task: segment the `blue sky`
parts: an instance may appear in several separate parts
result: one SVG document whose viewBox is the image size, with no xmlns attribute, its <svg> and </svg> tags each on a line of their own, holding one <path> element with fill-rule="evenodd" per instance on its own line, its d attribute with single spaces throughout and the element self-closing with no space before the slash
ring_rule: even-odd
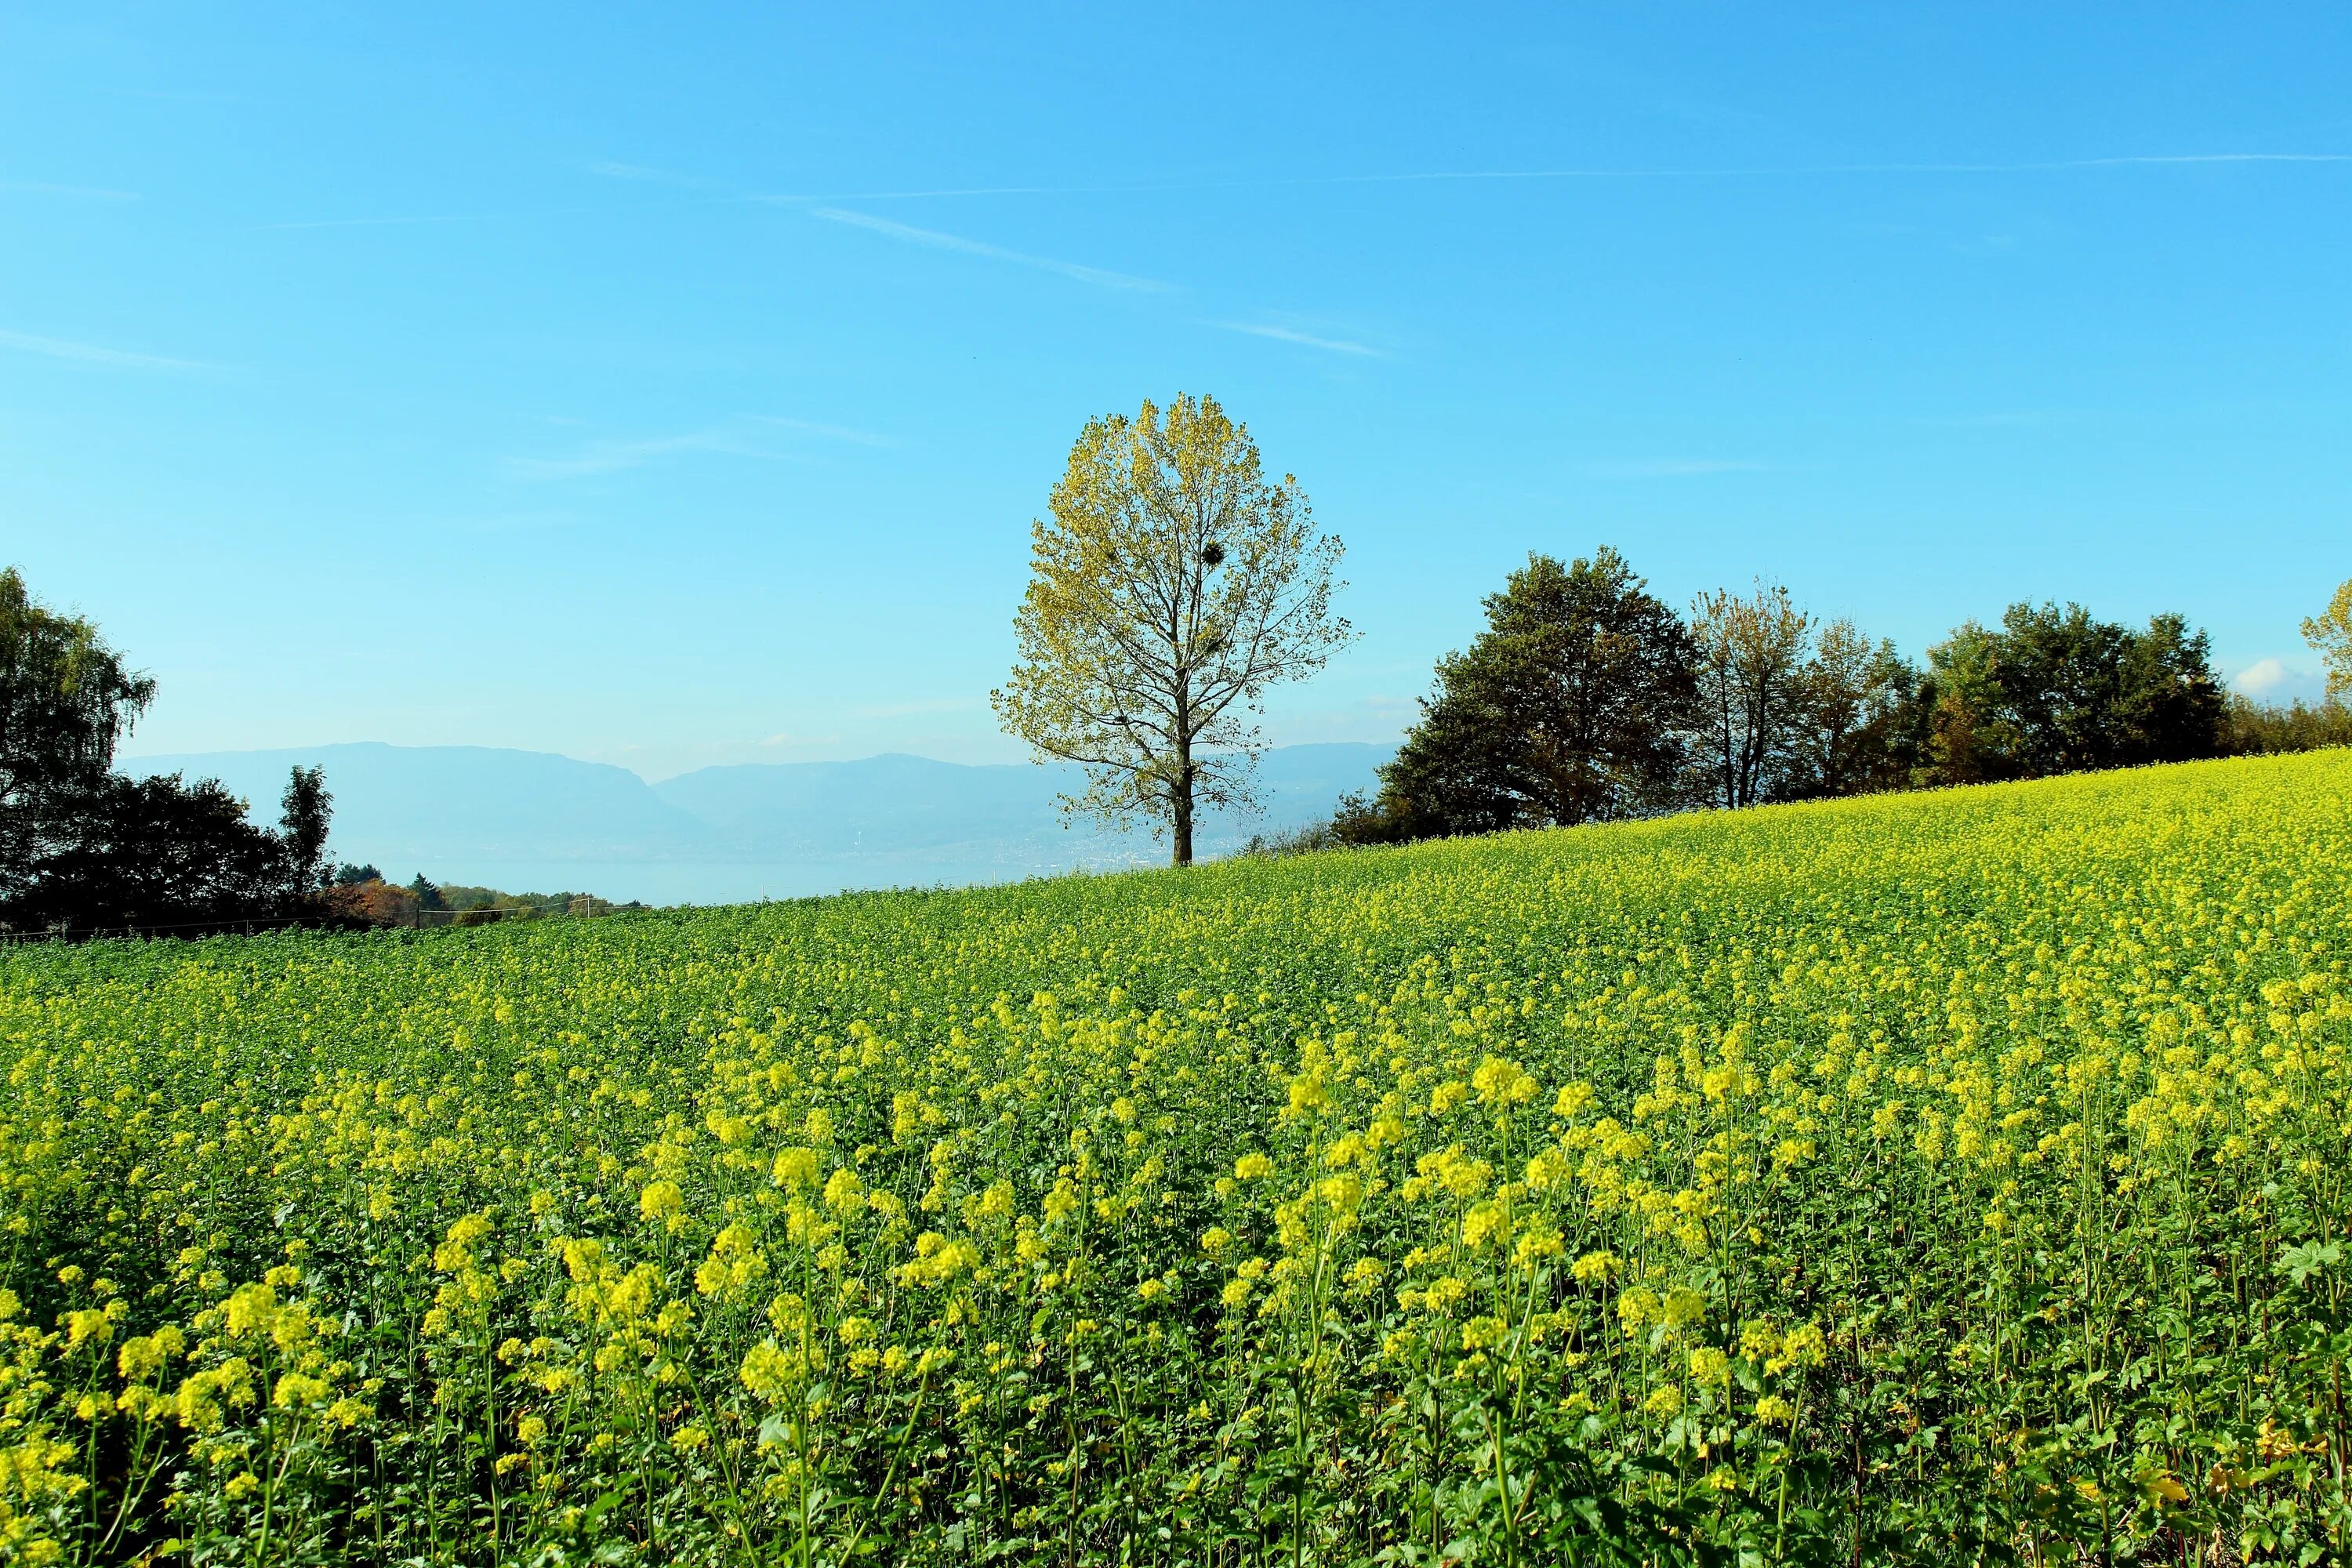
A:
<svg viewBox="0 0 2352 1568">
<path fill-rule="evenodd" d="M 0 20 L 0 549 L 48 598 L 89 611 L 163 684 L 134 752 L 381 740 L 517 745 L 625 763 L 656 777 L 711 763 L 917 752 L 961 761 L 1016 758 L 984 706 L 1007 666 L 1030 523 L 1086 417 L 1181 390 L 1218 395 L 1347 542 L 1356 647 L 1269 711 L 1276 742 L 1392 737 L 1440 654 L 1475 634 L 1479 601 L 1526 552 L 1617 544 L 1671 601 L 1762 574 L 1915 652 L 2017 598 L 2075 598 L 2116 619 L 2179 608 L 2273 695 L 2318 689 L 2294 627 L 2352 567 L 2352 13 L 2342 6 L 1024 7 L 130 6 L 16 5 Z"/>
</svg>

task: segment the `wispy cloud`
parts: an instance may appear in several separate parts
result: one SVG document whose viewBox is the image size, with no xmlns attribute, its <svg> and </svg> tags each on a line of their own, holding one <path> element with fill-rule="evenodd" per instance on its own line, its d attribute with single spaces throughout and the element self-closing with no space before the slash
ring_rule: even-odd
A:
<svg viewBox="0 0 2352 1568">
<path fill-rule="evenodd" d="M 1384 351 L 1356 341 L 1325 336 L 1278 324 L 1229 321 L 1213 321 L 1210 324 L 1223 330 L 1266 338 L 1328 352 L 1358 356 L 1384 357 Z"/>
<path fill-rule="evenodd" d="M 863 719 L 885 719 L 956 713 L 982 710 L 987 705 L 982 700 L 970 695 L 914 700 L 887 704 L 861 705 L 852 710 L 853 716 Z"/>
<path fill-rule="evenodd" d="M 715 182 L 698 176 L 658 168 L 608 161 L 589 164 L 589 172 L 602 177 L 636 183 L 658 184 L 682 189 L 702 191 L 715 188 Z"/>
<path fill-rule="evenodd" d="M 803 746 L 837 744 L 841 739 L 838 734 L 820 735 L 802 734 L 786 731 L 775 733 L 760 739 L 756 743 L 761 748 L 770 749 Z"/>
<path fill-rule="evenodd" d="M 2074 424 L 2091 416 L 2086 412 L 2069 410 L 2033 410 L 1990 411 L 1982 414 L 1920 418 L 1915 422 L 1920 425 L 1939 427 L 1971 428 L 2035 428 Z"/>
<path fill-rule="evenodd" d="M 904 243 L 987 258 L 1047 271 L 1095 286 L 1126 290 L 1163 291 L 1171 287 L 1161 281 L 1017 251 L 953 234 L 916 227 L 856 211 L 829 206 L 810 208 L 811 216 L 827 221 L 862 228 Z"/>
<path fill-rule="evenodd" d="M 774 442 L 784 431 L 875 447 L 888 446 L 885 437 L 850 427 L 790 416 L 739 414 L 709 428 L 671 436 L 590 441 L 570 452 L 552 456 L 525 456 L 508 458 L 504 468 L 513 478 L 535 480 L 576 479 L 634 469 L 671 459 L 704 454 L 773 461 L 798 461 L 798 453 L 776 449 Z"/>
<path fill-rule="evenodd" d="M 891 444 L 887 437 L 869 432 L 836 425 L 789 416 L 759 415 L 750 416 L 754 422 L 844 442 L 877 447 L 886 447 Z"/>
<path fill-rule="evenodd" d="M 1589 470 L 1601 477 L 1629 479 L 1668 478 L 1741 471 L 1759 471 L 1769 468 L 1766 464 L 1752 461 L 1712 458 L 1671 458 L 1664 459 L 1593 463 Z"/>
<path fill-rule="evenodd" d="M 121 190 L 44 182 L 0 178 L 0 192 L 56 196 L 75 199 L 110 202 L 136 201 L 142 199 L 139 193 Z"/>
<path fill-rule="evenodd" d="M 2133 154 L 2021 162 L 1873 163 L 1655 167 L 1575 167 L 1374 172 L 1315 175 L 1266 175 L 1227 179 L 922 187 L 824 194 L 746 193 L 719 181 L 676 171 L 609 161 L 588 164 L 589 172 L 606 178 L 703 193 L 706 200 L 802 206 L 819 218 L 868 229 L 898 240 L 1050 271 L 1099 287 L 1163 292 L 1172 284 L 1011 249 L 954 234 L 908 226 L 829 204 L 1021 195 L 1109 195 L 1449 183 L 1581 182 L 1907 174 L 2010 174 L 2188 165 L 2352 165 L 2352 153 L 2280 153 L 2232 152 Z M 416 226 L 501 221 L 604 212 L 604 207 L 569 206 L 530 212 L 399 215 L 285 221 L 254 226 L 259 231 Z M 138 193 L 0 179 L 0 190 L 110 200 L 138 200 Z M 1361 344 L 1350 348 L 1331 343 L 1334 352 L 1379 353 Z M 1235 329 L 1280 337 L 1281 332 L 1244 325 Z"/>
<path fill-rule="evenodd" d="M 2147 167 L 2215 165 L 2352 165 L 2352 152 L 2194 152 L 2014 161 L 1884 162 L 1657 166 L 1587 166 L 1367 172 L 1321 174 L 1265 174 L 1227 178 L 928 186 L 826 192 L 753 192 L 711 177 L 615 160 L 586 164 L 587 172 L 607 179 L 702 193 L 709 200 L 803 207 L 820 218 L 865 227 L 901 240 L 1050 270 L 1104 287 L 1160 290 L 1173 286 L 1160 281 L 1020 252 L 953 234 L 901 225 L 834 204 L 1030 195 L 1123 195 L 1332 186 L 1468 183 L 1625 182 L 1650 180 L 1926 174 L 2019 174 Z M 457 223 L 603 211 L 593 207 L 563 207 L 539 213 L 488 213 L 368 216 L 285 222 L 257 226 L 267 230 Z M 137 199 L 137 193 L 0 179 L 0 189 L 117 200 Z"/>
<path fill-rule="evenodd" d="M 497 533 L 524 531 L 538 531 L 572 527 L 580 521 L 578 515 L 568 510 L 541 509 L 534 510 L 520 510 L 451 521 L 457 525 L 477 531 Z"/>
<path fill-rule="evenodd" d="M 277 222 L 255 226 L 257 231 L 277 231 L 431 225 L 490 221 L 519 216 L 509 214 L 443 214 L 353 217 Z"/>
<path fill-rule="evenodd" d="M 51 358 L 130 369 L 154 371 L 186 371 L 212 368 L 198 362 L 115 349 L 110 347 L 0 330 L 0 347 Z"/>
<path fill-rule="evenodd" d="M 660 437 L 593 442 L 566 456 L 509 458 L 506 471 L 519 479 L 542 480 L 587 477 L 633 469 L 687 454 L 704 453 L 775 459 L 781 456 L 748 447 L 731 430 L 719 429 Z"/>
<path fill-rule="evenodd" d="M 1581 167 L 1519 170 L 1468 170 L 1339 175 L 1282 183 L 1316 184 L 1391 184 L 1462 181 L 1630 180 L 1650 178 L 1933 174 L 2031 174 L 2123 167 L 2197 164 L 2352 164 L 2352 153 L 2222 153 L 2137 154 L 2101 157 L 2000 162 L 1900 162 L 1769 165 L 1704 165 L 1682 167 Z"/>
<path fill-rule="evenodd" d="M 226 105 L 246 101 L 241 95 L 224 91 L 205 89 L 133 89 L 124 88 L 112 89 L 119 96 L 157 101 L 210 105 Z"/>
<path fill-rule="evenodd" d="M 2136 164 L 2146 165 L 2218 163 L 2352 163 L 2352 153 L 2210 153 L 2146 154 L 2074 160 L 2052 166 L 2086 168 Z"/>
<path fill-rule="evenodd" d="M 1017 184 L 977 186 L 918 187 L 811 194 L 765 193 L 746 196 L 746 200 L 782 205 L 860 201 L 913 200 L 933 198 L 1045 195 L 1049 195 L 1128 194 L 1141 191 L 1224 188 L 1236 182 L 1116 182 L 1083 184 Z"/>
<path fill-rule="evenodd" d="M 255 232 L 525 221 L 538 218 L 610 214 L 617 209 L 598 205 L 575 205 L 563 206 L 499 212 L 373 216 L 276 222 L 252 226 Z"/>
<path fill-rule="evenodd" d="M 758 195 L 746 199 L 781 203 L 879 201 L 1018 195 L 1072 195 L 1261 188 L 1494 182 L 1611 182 L 1665 179 L 1908 174 L 2031 174 L 2185 165 L 2326 165 L 2352 163 L 2352 152 L 2228 152 L 2133 154 L 2020 161 L 1859 162 L 1830 163 L 1611 166 L 1367 172 L 1353 174 L 1247 176 L 1228 179 L 1151 181 L 1059 184 L 1011 184 L 919 187 L 799 195 Z"/>
</svg>

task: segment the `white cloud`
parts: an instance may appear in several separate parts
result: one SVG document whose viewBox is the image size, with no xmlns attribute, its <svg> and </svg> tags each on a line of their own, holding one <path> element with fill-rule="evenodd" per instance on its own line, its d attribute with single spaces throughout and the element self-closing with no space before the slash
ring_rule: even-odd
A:
<svg viewBox="0 0 2352 1568">
<path fill-rule="evenodd" d="M 2258 661 L 2238 673 L 2232 683 L 2236 689 L 2251 696 L 2260 696 L 2278 687 L 2291 678 L 2291 673 L 2280 658 L 2269 658 Z"/>
<path fill-rule="evenodd" d="M 2275 657 L 2257 660 L 2237 672 L 2230 680 L 2230 686 L 2244 695 L 2261 701 L 2281 703 L 2300 700 L 2317 702 L 2325 694 L 2325 679 L 2317 668 Z"/>
<path fill-rule="evenodd" d="M 1160 281 L 1017 251 L 956 235 L 917 227 L 846 209 L 822 206 L 810 209 L 812 217 L 861 228 L 906 243 L 1005 262 L 1054 273 L 1098 287 L 1138 291 L 1164 291 L 1171 286 Z"/>
<path fill-rule="evenodd" d="M 1216 321 L 1209 323 L 1221 329 L 1349 355 L 1384 357 L 1383 351 L 1356 341 L 1322 336 L 1283 325 L 1227 321 Z"/>
<path fill-rule="evenodd" d="M 0 330 L 0 347 L 52 358 L 107 365 L 120 368 L 166 371 L 182 371 L 208 368 L 197 362 L 130 352 L 86 343 Z"/>
</svg>

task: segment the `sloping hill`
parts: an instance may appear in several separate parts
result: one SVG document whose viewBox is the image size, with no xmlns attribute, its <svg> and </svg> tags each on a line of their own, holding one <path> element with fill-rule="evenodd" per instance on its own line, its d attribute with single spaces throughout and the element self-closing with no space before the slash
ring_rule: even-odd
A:
<svg viewBox="0 0 2352 1568">
<path fill-rule="evenodd" d="M 1433 1516 L 1453 1562 L 1868 1564 L 2179 1563 L 2183 1540 L 2284 1540 L 2258 1562 L 2340 1563 L 2352 1489 L 2335 1457 L 2352 1183 L 2352 754 L 2339 750 L 1029 884 L 445 930 L 0 947 L 0 1180 L 14 1233 L 0 1254 L 15 1413 L 51 1475 L 74 1476 L 92 1434 L 153 1444 L 224 1557 L 261 1535 L 262 1506 L 226 1465 L 177 1464 L 181 1409 L 233 1415 L 230 1351 L 288 1352 L 253 1423 L 315 1412 L 268 1507 L 330 1543 L 356 1502 L 382 1521 L 336 1562 L 438 1561 L 496 1495 L 473 1433 L 504 1428 L 534 1469 L 653 1499 L 662 1531 L 602 1552 L 623 1563 L 792 1556 L 811 1472 L 775 1432 L 829 1375 L 822 1450 L 834 1476 L 919 1478 L 852 1520 L 877 1563 L 1129 1561 L 1177 1541 L 1311 1539 L 1354 1561 L 1427 1562 Z M 140 1471 L 95 1465 L 96 1502 L 33 1516 L 68 1539 L 56 1562 L 121 1561 L 98 1531 L 140 1502 Z M 576 1562 L 581 1526 L 520 1503 L 484 1555 Z M 117 1370 L 158 1371 L 165 1332 L 194 1352 L 129 1400 L 98 1400 Z M 112 1294 L 98 1279 L 186 1279 L 193 1216 L 208 1282 Z M 1074 1485 L 1019 1488 L 1020 1511 L 964 1504 L 1063 1466 Z M 484 1377 L 482 1346 L 529 1344 L 528 1370 Z M 679 1392 L 649 1405 L 656 1357 Z"/>
</svg>

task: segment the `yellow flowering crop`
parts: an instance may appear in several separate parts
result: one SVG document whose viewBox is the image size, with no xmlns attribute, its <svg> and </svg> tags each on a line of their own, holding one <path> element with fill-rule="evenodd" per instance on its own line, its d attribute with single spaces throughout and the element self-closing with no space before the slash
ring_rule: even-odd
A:
<svg viewBox="0 0 2352 1568">
<path fill-rule="evenodd" d="M 2326 752 L 1129 876 L 439 931 L 6 949 L 0 980 L 0 1561 L 824 1563 L 2352 1561 L 2352 1439 L 2341 1384 L 2352 1327 L 2352 755 Z"/>
</svg>

